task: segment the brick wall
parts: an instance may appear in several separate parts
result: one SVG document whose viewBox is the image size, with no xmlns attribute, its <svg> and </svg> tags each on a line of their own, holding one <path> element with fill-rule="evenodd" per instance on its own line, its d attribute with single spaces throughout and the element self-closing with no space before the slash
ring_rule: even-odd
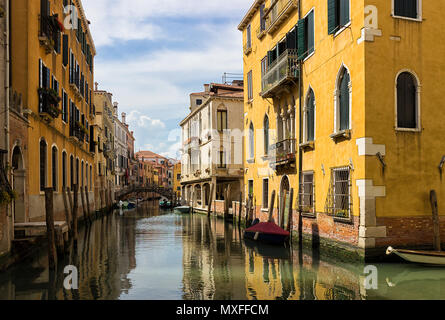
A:
<svg viewBox="0 0 445 320">
<path fill-rule="evenodd" d="M 411 217 L 407 218 L 377 218 L 377 225 L 382 225 L 387 227 L 387 238 L 380 238 L 376 239 L 376 247 L 397 246 L 432 246 L 433 242 L 433 232 L 432 217 Z M 441 217 L 440 222 L 441 238 L 444 242 L 445 239 L 445 217 Z"/>
</svg>

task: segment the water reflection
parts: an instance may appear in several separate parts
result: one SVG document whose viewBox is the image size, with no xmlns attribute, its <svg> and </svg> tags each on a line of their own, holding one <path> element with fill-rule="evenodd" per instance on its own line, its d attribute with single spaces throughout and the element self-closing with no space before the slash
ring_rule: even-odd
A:
<svg viewBox="0 0 445 320">
<path fill-rule="evenodd" d="M 114 214 L 98 220 L 88 229 L 84 229 L 79 237 L 79 243 L 63 261 L 59 261 L 59 270 L 53 274 L 48 272 L 45 250 L 39 252 L 15 268 L 0 275 L 0 299 L 57 299 L 62 300 L 95 299 L 212 299 L 225 300 L 229 299 L 304 300 L 407 299 L 445 299 L 445 274 L 442 269 L 431 269 L 404 264 L 392 264 L 378 265 L 378 290 L 366 290 L 364 286 L 363 264 L 347 264 L 321 257 L 317 247 L 309 248 L 279 248 L 242 240 L 242 229 L 217 219 L 198 215 L 183 215 L 162 211 L 146 204 L 135 211 Z M 63 268 L 67 265 L 76 265 L 79 271 L 79 290 L 68 291 L 63 289 Z"/>
</svg>

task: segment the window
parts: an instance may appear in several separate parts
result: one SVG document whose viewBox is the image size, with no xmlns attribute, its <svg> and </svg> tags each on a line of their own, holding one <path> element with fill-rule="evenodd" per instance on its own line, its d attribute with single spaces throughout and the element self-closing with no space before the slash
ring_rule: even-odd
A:
<svg viewBox="0 0 445 320">
<path fill-rule="evenodd" d="M 68 96 L 65 91 L 66 90 L 62 89 L 62 118 L 63 122 L 68 123 Z"/>
<path fill-rule="evenodd" d="M 269 119 L 267 115 L 266 115 L 264 119 L 264 127 L 263 125 L 264 131 L 264 155 L 266 155 L 266 157 L 269 153 L 269 142 L 270 144 L 269 137 Z"/>
<path fill-rule="evenodd" d="M 67 156 L 66 152 L 63 152 L 62 155 L 62 184 L 63 188 L 66 188 L 67 186 Z"/>
<path fill-rule="evenodd" d="M 75 183 L 78 187 L 79 185 L 79 180 L 80 182 L 79 177 L 80 179 L 79 174 L 80 168 L 79 163 L 80 165 L 79 160 L 80 159 L 76 159 L 76 174 Z"/>
<path fill-rule="evenodd" d="M 217 130 L 220 132 L 224 131 L 222 130 L 227 130 L 227 111 L 223 110 L 218 110 L 217 113 Z"/>
<path fill-rule="evenodd" d="M 266 57 L 262 59 L 261 64 L 261 73 L 263 77 L 266 74 L 267 70 L 267 59 L 268 61 L 267 57 Z"/>
<path fill-rule="evenodd" d="M 46 187 L 47 177 L 47 146 L 46 142 L 43 138 L 40 142 L 40 191 L 44 191 Z"/>
<path fill-rule="evenodd" d="M 333 169 L 333 212 L 332 212 L 335 217 L 349 219 L 350 218 L 351 204 L 351 198 L 350 191 L 351 187 L 350 176 L 350 171 L 349 167 L 347 168 L 341 168 Z"/>
<path fill-rule="evenodd" d="M 181 180 L 181 174 L 177 174 L 177 180 Z"/>
<path fill-rule="evenodd" d="M 421 13 L 420 15 L 421 9 L 421 4 L 420 0 L 393 0 L 393 15 L 397 17 L 402 17 L 414 19 L 421 19 Z"/>
<path fill-rule="evenodd" d="M 314 52 L 315 37 L 314 28 L 314 10 L 311 10 L 306 16 L 306 17 L 298 21 L 297 29 L 298 39 L 298 58 L 302 60 L 306 58 Z"/>
<path fill-rule="evenodd" d="M 314 214 L 314 176 L 313 172 L 305 172 L 301 174 L 300 178 L 299 197 L 299 201 L 300 209 L 303 213 L 310 214 Z"/>
<path fill-rule="evenodd" d="M 75 183 L 74 180 L 74 160 L 73 156 L 70 156 L 70 177 L 71 187 L 71 191 L 73 190 L 74 184 Z"/>
<path fill-rule="evenodd" d="M 263 179 L 263 209 L 268 209 L 269 207 L 269 180 L 267 179 Z"/>
<path fill-rule="evenodd" d="M 397 128 L 404 129 L 417 129 L 420 127 L 418 123 L 418 114 L 419 116 L 418 107 L 418 90 L 418 86 L 416 78 L 409 72 L 401 72 L 397 78 L 397 89 L 396 87 L 397 94 L 396 98 L 397 102 Z"/>
<path fill-rule="evenodd" d="M 196 105 L 198 105 L 198 106 L 202 104 L 202 99 L 197 99 L 196 101 Z"/>
<path fill-rule="evenodd" d="M 265 14 L 265 3 L 262 3 L 260 7 L 260 32 L 265 31 L 266 27 L 266 23 Z"/>
<path fill-rule="evenodd" d="M 249 195 L 253 195 L 254 191 L 253 180 L 249 180 L 248 183 L 248 193 Z"/>
<path fill-rule="evenodd" d="M 226 152 L 224 151 L 219 151 L 218 163 L 218 167 L 221 168 L 225 168 L 227 167 L 226 160 Z"/>
<path fill-rule="evenodd" d="M 254 153 L 254 128 L 253 123 L 251 123 L 249 129 L 249 159 L 254 159 L 255 154 Z"/>
<path fill-rule="evenodd" d="M 310 90 L 307 97 L 305 114 L 306 118 L 306 133 L 305 140 L 306 142 L 310 142 L 315 140 L 315 97 L 314 93 L 312 89 L 310 89 Z"/>
<path fill-rule="evenodd" d="M 253 94 L 252 71 L 250 71 L 247 75 L 248 92 L 248 100 L 252 100 L 253 98 Z"/>
<path fill-rule="evenodd" d="M 58 173 L 58 152 L 56 147 L 54 146 L 53 145 L 52 152 L 52 187 L 54 191 L 57 191 Z"/>
<path fill-rule="evenodd" d="M 328 0 L 328 34 L 334 34 L 350 22 L 350 0 Z"/>
<path fill-rule="evenodd" d="M 90 165 L 90 177 L 89 175 L 90 183 L 90 191 L 92 191 L 93 186 L 92 182 L 92 178 L 93 170 L 92 165 Z"/>
<path fill-rule="evenodd" d="M 247 49 L 251 48 L 251 26 L 250 23 L 247 27 L 246 34 L 246 47 Z"/>
<path fill-rule="evenodd" d="M 351 84 L 350 75 L 348 71 L 345 67 L 342 67 L 339 73 L 339 76 L 337 81 L 336 98 L 336 132 L 348 130 L 350 129 L 350 119 L 351 97 Z"/>
</svg>

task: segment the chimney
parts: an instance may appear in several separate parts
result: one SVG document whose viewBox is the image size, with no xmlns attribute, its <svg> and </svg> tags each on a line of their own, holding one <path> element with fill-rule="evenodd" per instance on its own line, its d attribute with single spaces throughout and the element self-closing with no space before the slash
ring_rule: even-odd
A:
<svg viewBox="0 0 445 320">
<path fill-rule="evenodd" d="M 210 89 L 210 85 L 208 84 L 204 84 L 204 88 L 206 93 L 209 93 Z"/>
<path fill-rule="evenodd" d="M 98 87 L 99 83 L 97 82 L 95 82 L 95 91 L 98 91 Z"/>
<path fill-rule="evenodd" d="M 122 122 L 125 126 L 126 122 L 126 114 L 124 111 L 122 114 Z"/>
<path fill-rule="evenodd" d="M 118 102 L 115 102 L 113 103 L 114 107 L 114 112 L 117 117 L 118 113 Z"/>
</svg>

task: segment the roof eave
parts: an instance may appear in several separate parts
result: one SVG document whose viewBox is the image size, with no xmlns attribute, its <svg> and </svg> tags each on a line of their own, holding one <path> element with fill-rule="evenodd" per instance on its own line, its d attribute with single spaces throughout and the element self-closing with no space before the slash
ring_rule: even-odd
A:
<svg viewBox="0 0 445 320">
<path fill-rule="evenodd" d="M 266 1 L 264 0 L 255 0 L 255 1 L 250 8 L 238 26 L 238 30 L 241 31 L 245 30 L 244 29 L 248 24 L 248 23 L 252 18 L 262 3 Z"/>
</svg>

